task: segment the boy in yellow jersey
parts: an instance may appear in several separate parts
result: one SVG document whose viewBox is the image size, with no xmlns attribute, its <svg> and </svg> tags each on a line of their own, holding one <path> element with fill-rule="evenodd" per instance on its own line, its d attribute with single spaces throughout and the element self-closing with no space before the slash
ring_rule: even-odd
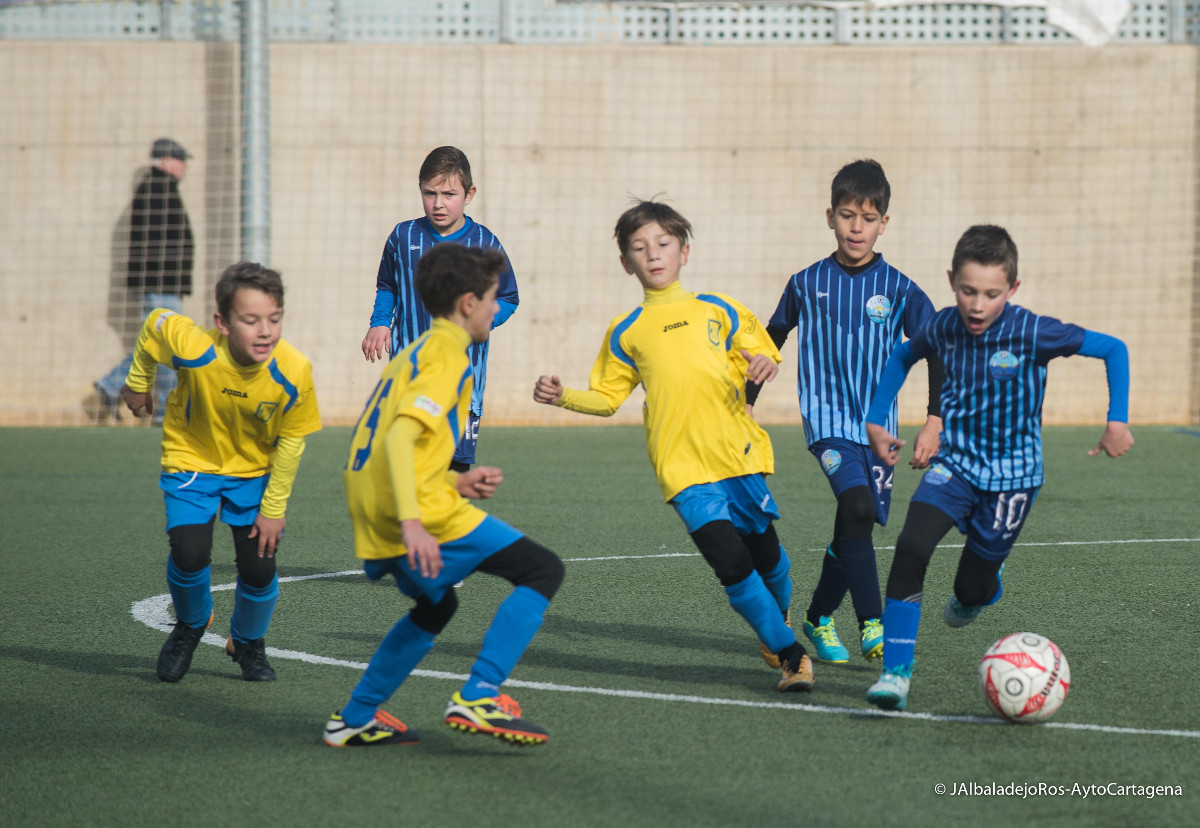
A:
<svg viewBox="0 0 1200 828">
<path fill-rule="evenodd" d="M 466 683 L 451 698 L 443 719 L 450 727 L 523 745 L 543 744 L 549 737 L 545 729 L 521 718 L 520 705 L 499 690 L 543 622 L 544 613 L 564 577 L 561 559 L 513 528 L 470 504 L 466 498 L 490 498 L 503 479 L 500 468 L 481 466 L 460 473 L 447 468 L 469 420 L 473 378 L 469 347 L 488 338 L 497 310 L 497 281 L 507 262 L 502 252 L 447 243 L 437 245 L 419 259 L 415 282 L 416 291 L 433 318 L 431 327 L 388 363 L 353 434 L 344 477 L 357 554 L 370 581 L 390 575 L 402 592 L 416 603 L 386 634 L 348 701 L 326 724 L 323 741 L 333 747 L 412 743 L 419 738 L 399 720 L 380 709 L 423 658 L 458 607 L 454 585 L 476 571 L 507 579 L 515 588 L 499 606 Z"/>
<path fill-rule="evenodd" d="M 636 309 L 612 320 L 584 391 L 564 388 L 557 376 L 540 376 L 533 391 L 535 401 L 601 417 L 613 414 L 640 382 L 647 393 L 644 412 L 648 452 L 663 494 L 682 519 L 690 536 L 720 581 L 732 607 L 749 623 L 759 638 L 763 657 L 771 667 L 782 669 L 779 691 L 809 690 L 814 683 L 811 662 L 786 620 L 791 596 L 790 562 L 771 524 L 779 515 L 764 476 L 773 472 L 773 452 L 768 435 L 746 412 L 745 385 L 773 380 L 781 357 L 756 317 L 736 300 L 722 294 L 695 294 L 684 290 L 678 280 L 689 253 L 690 222 L 668 205 L 644 200 L 621 215 L 615 230 L 622 266 L 642 283 L 646 300 Z"/>
<path fill-rule="evenodd" d="M 278 595 L 275 553 L 284 531 L 286 506 L 308 435 L 321 427 L 309 360 L 281 337 L 284 291 L 280 274 L 256 263 L 242 262 L 228 267 L 217 283 L 215 327 L 207 330 L 186 317 L 161 307 L 150 313 L 143 325 L 121 396 L 131 411 L 140 417 L 152 414 L 156 365 L 169 365 L 177 371 L 178 383 L 168 398 L 163 426 L 161 487 L 164 493 L 170 551 L 166 574 L 177 622 L 157 657 L 157 674 L 161 681 L 178 682 L 186 674 L 196 648 L 213 616 L 209 569 L 215 516 L 232 528 L 238 576 L 227 650 L 247 681 L 270 681 L 277 678 L 266 657 L 264 639 Z"/>
</svg>

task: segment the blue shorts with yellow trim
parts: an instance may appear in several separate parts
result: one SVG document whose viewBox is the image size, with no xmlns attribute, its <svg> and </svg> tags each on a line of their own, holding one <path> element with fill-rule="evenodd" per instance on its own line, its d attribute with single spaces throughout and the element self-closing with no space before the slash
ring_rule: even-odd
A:
<svg viewBox="0 0 1200 828">
<path fill-rule="evenodd" d="M 245 526 L 254 524 L 270 475 L 247 478 L 192 472 L 165 473 L 160 474 L 160 487 L 164 494 L 167 525 L 168 530 L 177 526 L 206 524 L 219 514 L 223 522 L 231 526 Z"/>
<path fill-rule="evenodd" d="M 397 586 L 405 595 L 414 598 L 424 595 L 435 604 L 440 602 L 448 590 L 474 572 L 483 561 L 522 538 L 524 534 L 498 518 L 488 515 L 479 526 L 463 538 L 439 544 L 443 566 L 437 577 L 429 578 L 422 576 L 419 570 L 413 568 L 407 555 L 381 559 L 365 560 L 363 564 L 364 573 L 372 581 L 378 580 L 389 574 L 393 576 Z"/>
<path fill-rule="evenodd" d="M 732 522 L 738 534 L 745 536 L 765 532 L 771 521 L 779 518 L 778 508 L 762 474 L 752 474 L 687 487 L 672 498 L 670 503 L 683 521 L 689 535 L 712 521 L 725 520 Z"/>
<path fill-rule="evenodd" d="M 818 461 L 836 497 L 840 497 L 845 491 L 858 486 L 866 486 L 870 488 L 875 505 L 877 523 L 886 527 L 890 509 L 893 469 L 864 445 L 840 438 L 830 438 L 813 443 L 808 449 Z"/>
</svg>

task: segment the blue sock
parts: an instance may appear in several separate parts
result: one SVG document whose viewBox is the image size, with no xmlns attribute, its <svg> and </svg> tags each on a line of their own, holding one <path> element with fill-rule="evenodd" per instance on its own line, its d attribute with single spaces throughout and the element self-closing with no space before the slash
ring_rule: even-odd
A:
<svg viewBox="0 0 1200 828">
<path fill-rule="evenodd" d="M 724 588 L 731 606 L 748 622 L 760 639 L 770 651 L 777 653 L 797 642 L 793 631 L 787 627 L 780 613 L 775 599 L 767 589 L 762 579 L 757 572 L 753 572 L 748 577 L 737 583 Z"/>
<path fill-rule="evenodd" d="M 231 634 L 235 641 L 244 642 L 256 640 L 264 637 L 270 623 L 279 594 L 278 577 L 274 575 L 270 583 L 263 587 L 251 587 L 238 578 L 236 587 L 234 608 L 230 624 Z"/>
<path fill-rule="evenodd" d="M 776 567 L 769 572 L 762 576 L 764 583 L 779 607 L 780 613 L 786 613 L 790 608 L 793 584 L 790 575 L 790 567 L 791 563 L 785 549 L 780 544 L 780 559 Z"/>
<path fill-rule="evenodd" d="M 462 698 L 468 701 L 497 695 L 501 684 L 506 680 L 542 624 L 545 610 L 549 604 L 549 599 L 530 587 L 518 586 L 500 605 L 492 622 L 484 637 L 480 652 L 471 670 L 469 679 L 460 691 Z"/>
<path fill-rule="evenodd" d="M 884 639 L 883 667 L 886 671 L 898 668 L 911 668 L 914 658 L 915 647 L 921 612 L 921 603 L 904 601 L 888 598 L 883 613 Z"/>
<path fill-rule="evenodd" d="M 167 568 L 167 580 L 177 619 L 192 628 L 206 627 L 212 615 L 213 607 L 213 600 L 210 587 L 210 568 L 207 566 L 195 572 L 185 572 L 179 569 L 172 558 L 168 557 Z"/>
<path fill-rule="evenodd" d="M 342 709 L 343 720 L 352 727 L 361 727 L 373 719 L 379 706 L 388 700 L 434 645 L 435 635 L 420 628 L 406 615 L 398 621 L 384 638 L 371 659 L 365 672 L 352 693 L 351 699 Z"/>
<path fill-rule="evenodd" d="M 821 573 L 808 610 L 806 619 L 815 625 L 819 625 L 819 617 L 830 616 L 840 605 L 847 591 L 846 580 L 841 560 L 836 556 L 830 545 L 822 559 Z"/>
<path fill-rule="evenodd" d="M 883 607 L 880 592 L 875 552 L 871 538 L 848 538 L 842 537 L 839 541 L 839 554 L 845 579 L 855 610 L 860 622 L 867 619 L 878 618 L 882 615 Z"/>
</svg>

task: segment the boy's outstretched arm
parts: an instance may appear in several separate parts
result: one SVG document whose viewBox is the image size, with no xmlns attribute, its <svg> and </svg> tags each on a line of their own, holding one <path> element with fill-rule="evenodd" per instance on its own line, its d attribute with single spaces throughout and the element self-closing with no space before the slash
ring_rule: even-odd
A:
<svg viewBox="0 0 1200 828">
<path fill-rule="evenodd" d="M 866 431 L 872 451 L 889 465 L 893 466 L 899 461 L 899 451 L 906 443 L 890 433 L 885 426 L 893 403 L 897 396 L 910 369 L 917 361 L 910 342 L 904 342 L 895 349 L 886 363 L 866 417 Z"/>
<path fill-rule="evenodd" d="M 1085 337 L 1078 353 L 1084 356 L 1103 359 L 1106 365 L 1106 372 L 1109 391 L 1109 405 L 1106 428 L 1097 445 L 1089 451 L 1089 456 L 1097 456 L 1103 452 L 1113 458 L 1121 456 L 1133 446 L 1134 440 L 1128 426 L 1129 366 L 1128 350 L 1123 341 L 1114 337 L 1089 330 L 1085 332 Z"/>
<path fill-rule="evenodd" d="M 156 309 L 149 314 L 142 324 L 132 357 L 132 363 L 120 392 L 121 397 L 131 412 L 138 417 L 150 416 L 154 412 L 153 391 L 158 360 L 154 354 L 155 343 L 161 345 L 164 338 L 162 331 L 164 325 L 169 318 L 176 315 L 172 310 Z"/>
</svg>

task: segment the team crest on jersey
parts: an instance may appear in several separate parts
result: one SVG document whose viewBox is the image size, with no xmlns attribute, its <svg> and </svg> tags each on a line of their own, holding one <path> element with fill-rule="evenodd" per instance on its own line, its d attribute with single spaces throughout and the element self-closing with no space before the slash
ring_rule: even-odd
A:
<svg viewBox="0 0 1200 828">
<path fill-rule="evenodd" d="M 1002 350 L 995 353 L 989 360 L 989 368 L 993 377 L 1000 381 L 1009 381 L 1017 375 L 1020 366 L 1021 358 L 1006 350 Z"/>
<path fill-rule="evenodd" d="M 820 461 L 823 469 L 828 476 L 832 476 L 840 468 L 842 461 L 841 453 L 833 449 L 828 449 L 821 454 Z"/>
<path fill-rule="evenodd" d="M 255 413 L 255 417 L 264 423 L 269 421 L 279 407 L 279 402 L 260 402 Z"/>
<path fill-rule="evenodd" d="M 720 320 L 708 319 L 708 335 L 710 343 L 715 346 L 721 345 L 721 331 L 722 325 Z"/>
<path fill-rule="evenodd" d="M 881 295 L 874 295 L 866 302 L 866 310 L 868 318 L 875 323 L 882 323 L 889 317 L 892 310 L 892 305 L 891 301 L 888 297 Z"/>
<path fill-rule="evenodd" d="M 941 464 L 933 464 L 924 476 L 923 480 L 931 485 L 938 486 L 944 485 L 952 479 L 953 474 L 948 468 Z"/>
</svg>

